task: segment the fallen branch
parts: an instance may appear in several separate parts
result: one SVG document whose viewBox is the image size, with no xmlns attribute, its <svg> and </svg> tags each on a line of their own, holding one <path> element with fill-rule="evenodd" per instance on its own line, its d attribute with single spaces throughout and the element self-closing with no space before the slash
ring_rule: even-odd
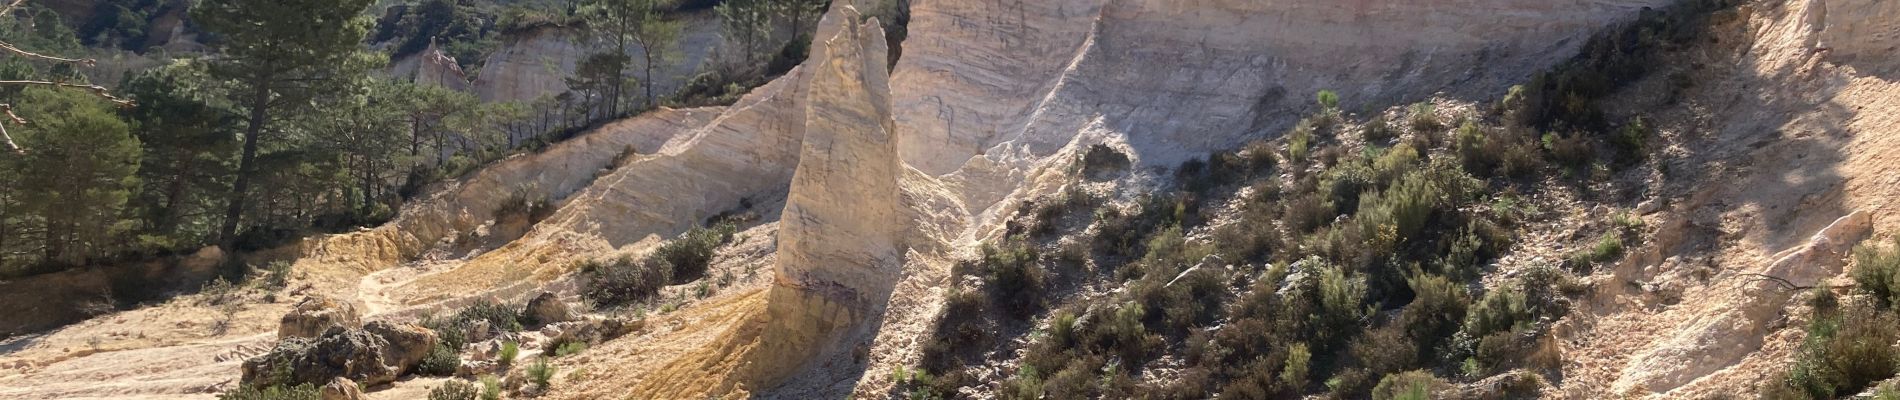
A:
<svg viewBox="0 0 1900 400">
<path fill-rule="evenodd" d="M 6 129 L 4 121 L 0 121 L 0 142 L 4 142 L 8 150 L 18 155 L 24 155 L 24 150 L 15 143 Z M 10 121 L 19 124 L 24 125 L 25 121 L 14 113 L 11 104 L 0 104 L 0 112 L 3 112 Z"/>
<path fill-rule="evenodd" d="M 0 49 L 25 57 L 45 60 L 63 63 L 77 64 L 88 67 L 92 67 L 96 64 L 96 60 L 92 59 L 80 59 L 66 58 L 47 55 L 32 52 L 21 49 L 9 43 L 0 42 Z M 5 13 L 0 13 L 1 16 Z"/>
<path fill-rule="evenodd" d="M 1854 284 L 1838 285 L 1824 285 L 1820 286 L 1798 285 L 1784 278 L 1758 273 L 1743 273 L 1738 276 L 1745 278 L 1754 278 L 1746 282 L 1749 283 L 1766 281 L 1775 283 L 1778 289 L 1782 291 L 1793 291 L 1814 289 L 1818 287 L 1841 288 L 1851 288 L 1855 286 Z"/>
<path fill-rule="evenodd" d="M 0 85 L 52 86 L 56 87 L 85 89 L 102 98 L 123 107 L 129 107 L 134 104 L 132 101 L 114 96 L 110 93 L 109 89 L 98 85 L 87 85 L 62 82 L 21 80 L 0 80 Z"/>
</svg>

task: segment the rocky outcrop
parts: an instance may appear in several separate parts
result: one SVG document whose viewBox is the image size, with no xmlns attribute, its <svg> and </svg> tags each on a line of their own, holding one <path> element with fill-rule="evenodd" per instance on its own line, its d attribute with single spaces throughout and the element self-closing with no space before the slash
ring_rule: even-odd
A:
<svg viewBox="0 0 1900 400">
<path fill-rule="evenodd" d="M 658 152 L 669 143 L 700 130 L 720 116 L 722 107 L 680 110 L 661 110 L 638 117 L 612 123 L 534 154 L 513 157 L 495 163 L 467 178 L 435 191 L 423 201 L 412 202 L 395 221 L 372 230 L 328 237 L 310 243 L 303 251 L 305 256 L 298 262 L 343 266 L 361 273 L 388 268 L 463 235 L 472 234 L 491 221 L 494 212 L 512 195 L 519 192 L 532 196 L 544 196 L 556 205 L 593 184 L 605 168 L 629 149 L 642 154 Z"/>
<path fill-rule="evenodd" d="M 390 382 L 413 369 L 437 342 L 434 332 L 413 324 L 398 324 L 378 321 L 359 329 L 334 328 L 315 339 L 293 338 L 282 341 L 268 353 L 243 361 L 241 381 L 245 383 L 324 385 L 339 377 L 372 386 Z"/>
<path fill-rule="evenodd" d="M 941 175 L 957 170 L 971 157 L 1014 158 L 1025 148 L 1032 159 L 1046 157 L 1092 124 L 1127 136 L 1149 165 L 1173 165 L 1189 156 L 1228 147 L 1245 138 L 1278 133 L 1312 104 L 1312 93 L 1324 88 L 1340 91 L 1350 108 L 1416 100 L 1440 91 L 1455 95 L 1496 96 L 1505 86 L 1571 55 L 1583 36 L 1608 23 L 1630 17 L 1643 7 L 1667 4 L 1662 0 L 1555 1 L 1533 0 L 1486 0 L 1261 2 L 1206 0 L 1062 0 L 1000 4 L 969 0 L 915 0 L 910 32 L 893 84 L 904 160 L 926 173 Z"/>
<path fill-rule="evenodd" d="M 1900 63 L 1892 62 L 1892 56 L 1900 47 L 1900 14 L 1900 2 L 1872 0 L 1809 0 L 1808 22 L 1814 33 L 1813 47 L 1827 51 L 1835 59 L 1874 69 L 1887 69 L 1900 67 Z"/>
<path fill-rule="evenodd" d="M 364 400 L 365 397 L 361 390 L 355 382 L 345 378 L 339 377 L 332 380 L 320 388 L 320 395 L 322 400 Z"/>
<path fill-rule="evenodd" d="M 576 27 L 543 26 L 512 34 L 503 39 L 504 43 L 484 61 L 479 75 L 473 84 L 473 90 L 481 100 L 492 102 L 532 101 L 545 96 L 555 96 L 568 90 L 564 78 L 572 76 L 578 62 L 598 49 L 610 47 L 584 36 Z M 723 41 L 720 34 L 722 25 L 710 11 L 681 15 L 684 29 L 671 53 L 657 63 L 655 94 L 664 94 L 674 92 L 707 65 Z M 635 60 L 642 60 L 645 52 L 636 45 L 627 52 Z"/>
<path fill-rule="evenodd" d="M 398 375 L 408 372 L 421 362 L 435 346 L 438 340 L 434 332 L 419 325 L 407 323 L 394 323 L 383 321 L 368 323 L 363 330 L 382 339 L 387 345 L 380 349 L 381 355 L 386 365 L 395 370 Z"/>
<path fill-rule="evenodd" d="M 1737 349 L 1758 349 L 1763 345 L 1765 336 L 1775 329 L 1771 323 L 1781 316 L 1790 299 L 1797 291 L 1781 285 L 1816 286 L 1823 280 L 1840 274 L 1850 253 L 1872 230 L 1872 217 L 1865 211 L 1855 211 L 1837 220 L 1812 236 L 1807 243 L 1780 253 L 1771 264 L 1755 269 L 1752 273 L 1786 280 L 1750 279 L 1740 289 L 1739 300 L 1725 305 L 1706 316 L 1690 322 L 1654 348 L 1646 350 L 1632 358 L 1624 375 L 1614 384 L 1619 392 L 1627 393 L 1636 388 L 1661 393 L 1680 387 L 1713 372 L 1735 365 L 1751 352 Z"/>
<path fill-rule="evenodd" d="M 549 292 L 544 292 L 529 301 L 523 312 L 524 316 L 531 325 L 543 325 L 573 320 L 572 310 L 556 296 Z"/>
<path fill-rule="evenodd" d="M 356 309 L 352 304 L 323 296 L 312 296 L 300 301 L 293 310 L 282 317 L 278 330 L 278 338 L 315 338 L 334 328 L 342 328 L 347 329 L 360 327 L 362 323 Z"/>
<path fill-rule="evenodd" d="M 456 59 L 443 52 L 435 43 L 431 42 L 429 46 L 422 51 L 391 62 L 390 73 L 394 78 L 422 85 L 438 86 L 449 90 L 466 92 L 472 90 L 472 83 Z"/>
<path fill-rule="evenodd" d="M 828 38 L 815 45 L 807 66 L 811 75 L 803 149 L 780 222 L 775 279 L 766 316 L 769 325 L 762 337 L 767 354 L 762 361 L 771 368 L 795 367 L 802 360 L 824 349 L 840 330 L 859 322 L 889 291 L 901 263 L 897 237 L 906 224 L 898 214 L 899 194 L 898 182 L 902 169 L 897 153 L 894 122 L 891 115 L 885 41 L 882 29 L 876 18 L 862 24 L 854 7 L 844 7 L 821 24 L 820 38 Z"/>
<path fill-rule="evenodd" d="M 897 218 L 898 180 L 902 166 L 897 159 L 886 68 L 882 65 L 886 52 L 882 28 L 873 20 L 862 26 L 846 23 L 838 33 L 815 48 L 803 150 L 791 185 L 779 232 L 777 284 L 850 304 L 864 303 L 878 294 L 876 282 L 886 281 L 897 263 L 897 243 L 892 242 L 905 223 Z M 856 12 L 846 11 L 845 17 L 856 18 Z"/>
</svg>

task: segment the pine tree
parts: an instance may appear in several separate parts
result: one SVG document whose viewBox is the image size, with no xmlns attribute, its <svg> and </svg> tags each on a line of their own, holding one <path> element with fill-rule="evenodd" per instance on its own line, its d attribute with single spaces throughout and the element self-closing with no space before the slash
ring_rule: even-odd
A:
<svg viewBox="0 0 1900 400">
<path fill-rule="evenodd" d="M 232 93 L 232 100 L 248 113 L 238 167 L 227 202 L 225 218 L 219 231 L 220 245 L 228 255 L 235 247 L 240 219 L 244 213 L 249 189 L 258 172 L 258 153 L 275 113 L 308 105 L 311 98 L 355 72 L 353 60 L 370 22 L 362 16 L 372 0 L 204 0 L 192 10 L 193 21 L 216 35 L 219 54 L 212 63 L 212 75 L 235 82 L 239 88 Z"/>
<path fill-rule="evenodd" d="M 746 64 L 742 68 L 756 68 L 759 64 L 755 57 L 769 41 L 772 33 L 772 17 L 775 6 L 768 0 L 727 0 L 715 7 L 715 11 L 721 18 L 729 39 L 734 41 Z"/>
<path fill-rule="evenodd" d="M 139 141 L 130 135 L 128 125 L 111 113 L 107 105 L 83 93 L 31 87 L 22 94 L 22 110 L 39 116 L 33 124 L 22 130 L 20 140 L 33 149 L 17 162 L 25 210 L 37 215 L 42 229 L 41 246 L 43 262 L 76 264 L 114 249 L 113 237 L 128 227 L 121 223 L 121 212 L 137 181 L 135 175 L 140 159 Z"/>
<path fill-rule="evenodd" d="M 239 117 L 234 110 L 218 101 L 203 63 L 183 61 L 140 73 L 128 79 L 119 88 L 138 104 L 124 113 L 135 125 L 134 132 L 144 147 L 140 176 L 144 187 L 137 195 L 135 216 L 142 222 L 140 242 L 144 247 L 167 248 L 203 243 L 214 231 L 218 194 L 228 190 L 226 179 L 231 172 L 231 156 L 236 152 Z"/>
</svg>

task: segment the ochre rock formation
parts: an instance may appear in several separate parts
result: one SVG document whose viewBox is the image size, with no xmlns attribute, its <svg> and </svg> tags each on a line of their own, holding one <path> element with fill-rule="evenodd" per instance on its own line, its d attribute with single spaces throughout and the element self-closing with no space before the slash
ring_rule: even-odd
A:
<svg viewBox="0 0 1900 400">
<path fill-rule="evenodd" d="M 875 18 L 858 25 L 860 17 L 854 8 L 847 7 L 829 17 L 820 32 L 830 38 L 816 44 L 806 67 L 810 76 L 808 110 L 803 148 L 781 219 L 774 283 L 766 315 L 768 326 L 761 340 L 765 358 L 753 361 L 779 368 L 792 366 L 829 345 L 836 333 L 863 320 L 878 300 L 885 298 L 901 264 L 898 235 L 906 225 L 898 213 L 900 171 L 890 104 L 886 41 L 882 27 Z"/>
</svg>

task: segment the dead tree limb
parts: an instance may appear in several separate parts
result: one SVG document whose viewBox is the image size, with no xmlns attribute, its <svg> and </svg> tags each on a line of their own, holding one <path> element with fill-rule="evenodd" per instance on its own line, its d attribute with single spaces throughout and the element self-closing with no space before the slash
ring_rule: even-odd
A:
<svg viewBox="0 0 1900 400">
<path fill-rule="evenodd" d="M 112 95 L 108 89 L 100 85 L 78 84 L 56 81 L 17 80 L 0 81 L 0 85 L 39 86 L 48 86 L 58 88 L 69 88 L 86 90 L 99 97 L 123 107 L 129 107 L 134 104 L 129 100 Z M 97 63 L 94 59 L 69 58 L 42 54 L 22 49 L 10 43 L 0 41 L 0 51 L 26 58 L 91 67 Z M 24 154 L 25 150 L 16 143 L 4 126 L 8 122 L 18 125 L 26 125 L 27 121 L 15 114 L 11 104 L 0 104 L 0 110 L 5 113 L 6 121 L 0 121 L 0 144 L 4 144 L 7 150 L 16 154 Z M 8 16 L 22 5 L 26 0 L 13 0 L 0 9 L 0 17 Z"/>
<path fill-rule="evenodd" d="M 48 86 L 67 88 L 84 89 L 99 97 L 123 107 L 128 107 L 133 105 L 132 101 L 112 95 L 108 89 L 99 85 L 75 84 L 71 83 L 50 81 L 16 80 L 0 80 L 0 85 Z"/>
<path fill-rule="evenodd" d="M 1760 282 L 1765 281 L 1774 283 L 1779 291 L 1793 291 L 1814 289 L 1818 287 L 1841 288 L 1850 288 L 1855 286 L 1853 284 L 1839 285 L 1823 285 L 1819 286 L 1803 285 L 1798 285 L 1784 278 L 1758 273 L 1742 273 L 1738 277 L 1746 278 L 1750 278 L 1746 283 Z"/>
</svg>

